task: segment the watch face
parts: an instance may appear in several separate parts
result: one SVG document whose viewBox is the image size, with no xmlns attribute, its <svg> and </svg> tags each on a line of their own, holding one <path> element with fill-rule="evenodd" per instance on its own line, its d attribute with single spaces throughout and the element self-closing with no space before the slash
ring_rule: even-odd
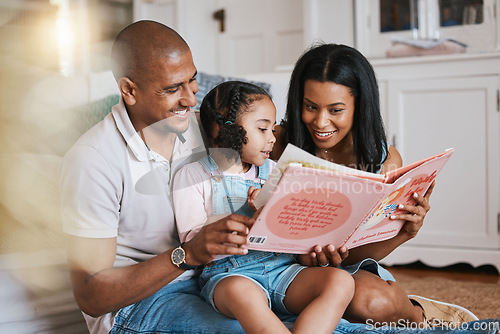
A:
<svg viewBox="0 0 500 334">
<path fill-rule="evenodd" d="M 178 266 L 180 264 L 184 262 L 185 258 L 185 253 L 183 249 L 179 247 L 179 248 L 174 249 L 173 253 L 172 254 L 172 261 L 174 264 Z"/>
</svg>

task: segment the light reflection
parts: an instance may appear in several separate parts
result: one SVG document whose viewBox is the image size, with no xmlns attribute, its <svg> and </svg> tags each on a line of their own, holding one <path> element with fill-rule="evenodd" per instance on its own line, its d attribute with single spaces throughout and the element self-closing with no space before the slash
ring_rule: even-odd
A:
<svg viewBox="0 0 500 334">
<path fill-rule="evenodd" d="M 67 76 L 74 75 L 75 71 L 75 61 L 74 57 L 75 39 L 75 34 L 71 22 L 71 16 L 69 0 L 51 0 L 51 4 L 59 7 L 58 9 L 56 21 L 56 34 L 58 51 L 59 61 L 59 70 L 62 75 Z"/>
</svg>

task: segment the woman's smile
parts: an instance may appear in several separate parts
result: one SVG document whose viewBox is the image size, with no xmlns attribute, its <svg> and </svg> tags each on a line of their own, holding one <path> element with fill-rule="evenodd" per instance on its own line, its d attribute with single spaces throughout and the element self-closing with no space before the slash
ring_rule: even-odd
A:
<svg viewBox="0 0 500 334">
<path fill-rule="evenodd" d="M 313 80 L 306 80 L 304 87 L 304 98 L 302 112 L 302 119 L 316 145 L 323 149 L 334 147 L 348 137 L 352 127 L 354 114 L 355 100 L 348 87 L 331 82 L 321 82 Z"/>
<path fill-rule="evenodd" d="M 336 129 L 335 131 L 324 132 L 318 131 L 313 131 L 314 136 L 315 134 L 316 139 L 321 141 L 325 141 L 331 138 L 336 131 L 337 133 Z"/>
</svg>

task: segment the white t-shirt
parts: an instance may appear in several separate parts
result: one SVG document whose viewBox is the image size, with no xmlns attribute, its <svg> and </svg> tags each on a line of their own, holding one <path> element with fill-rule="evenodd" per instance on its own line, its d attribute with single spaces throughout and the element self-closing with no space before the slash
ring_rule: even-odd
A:
<svg viewBox="0 0 500 334">
<path fill-rule="evenodd" d="M 61 173 L 61 209 L 64 232 L 78 237 L 99 238 L 117 238 L 117 254 L 114 266 L 119 267 L 131 265 L 151 258 L 179 244 L 175 223 L 171 195 L 171 181 L 176 171 L 185 164 L 198 160 L 206 154 L 195 113 L 191 115 L 189 128 L 183 135 L 185 142 L 176 137 L 171 163 L 158 154 L 149 150 L 135 130 L 129 118 L 122 99 L 119 104 L 113 107 L 112 112 L 103 120 L 83 135 L 65 156 Z M 107 333 L 112 327 L 114 320 L 114 314 L 110 313 L 97 318 L 93 318 L 84 314 L 91 333 Z M 190 272 L 186 272 L 177 279 L 186 279 L 190 277 Z"/>
<path fill-rule="evenodd" d="M 189 240 L 205 225 L 220 219 L 230 214 L 217 215 L 213 215 L 212 198 L 212 188 L 211 177 L 202 166 L 200 162 L 195 162 L 184 166 L 177 172 L 174 182 L 174 187 L 173 196 L 177 226 L 178 231 L 181 241 L 185 241 Z M 223 175 L 232 176 L 238 176 L 246 180 L 251 180 L 257 182 L 261 181 L 257 176 L 257 169 L 253 164 L 250 169 L 245 173 L 233 174 L 224 172 Z M 269 159 L 269 167 L 271 172 L 276 163 Z M 187 197 L 190 201 L 186 201 Z"/>
</svg>

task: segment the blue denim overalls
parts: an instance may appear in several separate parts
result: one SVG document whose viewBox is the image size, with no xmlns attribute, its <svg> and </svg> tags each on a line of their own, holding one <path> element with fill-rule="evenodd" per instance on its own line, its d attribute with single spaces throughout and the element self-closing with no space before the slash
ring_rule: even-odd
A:
<svg viewBox="0 0 500 334">
<path fill-rule="evenodd" d="M 269 176 L 270 171 L 269 162 L 267 159 L 263 166 L 257 167 L 260 182 L 256 182 L 252 180 L 246 180 L 238 176 L 223 176 L 218 169 L 216 162 L 210 156 L 206 156 L 199 161 L 207 173 L 211 174 L 212 194 L 212 203 L 213 215 L 232 213 L 236 213 L 247 216 L 253 216 L 254 212 L 248 205 L 248 189 L 252 186 L 260 189 Z"/>
<path fill-rule="evenodd" d="M 285 254 L 250 250 L 247 255 L 237 256 L 229 256 L 206 265 L 200 277 L 200 283 L 202 288 L 201 295 L 216 309 L 213 299 L 215 287 L 223 278 L 230 276 L 245 276 L 261 287 L 268 297 L 270 307 L 284 313 L 288 313 L 283 303 L 286 290 L 295 277 L 304 267 L 297 264 L 293 254 Z M 218 170 L 218 166 L 210 156 L 206 156 L 199 161 L 207 172 L 211 175 L 212 195 L 212 206 L 214 215 L 233 213 L 249 216 L 253 216 L 254 212 L 248 205 L 248 190 L 251 185 L 259 189 L 267 179 L 270 172 L 270 164 L 267 159 L 263 166 L 257 167 L 259 182 L 244 179 L 238 176 L 230 176 L 224 175 Z"/>
</svg>

